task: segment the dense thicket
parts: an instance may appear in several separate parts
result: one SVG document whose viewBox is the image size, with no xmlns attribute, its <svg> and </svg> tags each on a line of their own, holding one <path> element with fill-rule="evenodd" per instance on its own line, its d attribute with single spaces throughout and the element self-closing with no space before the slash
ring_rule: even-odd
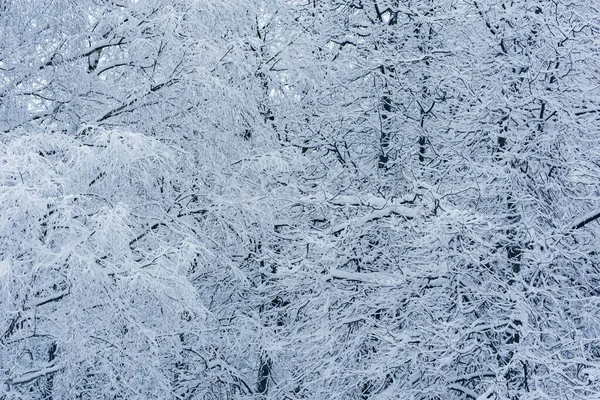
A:
<svg viewBox="0 0 600 400">
<path fill-rule="evenodd" d="M 555 2 L 543 0 L 329 0 L 325 1 L 71 0 L 4 0 L 0 10 L 0 399 L 571 399 L 596 399 L 600 390 L 600 259 L 597 251 L 600 192 L 600 11 L 594 0 Z"/>
</svg>

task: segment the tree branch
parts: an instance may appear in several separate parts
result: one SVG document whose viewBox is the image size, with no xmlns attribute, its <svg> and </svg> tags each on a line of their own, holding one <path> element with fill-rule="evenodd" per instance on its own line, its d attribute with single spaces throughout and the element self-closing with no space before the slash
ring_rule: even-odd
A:
<svg viewBox="0 0 600 400">
<path fill-rule="evenodd" d="M 574 230 L 582 228 L 588 224 L 600 218 L 600 210 L 597 210 L 593 212 L 589 214 L 588 214 L 579 220 L 574 222 L 571 226 L 571 229 Z"/>
<path fill-rule="evenodd" d="M 16 385 L 29 383 L 42 377 L 53 374 L 59 371 L 63 367 L 59 365 L 53 365 L 46 368 L 36 371 L 26 373 L 17 378 L 11 379 L 7 382 L 10 384 Z"/>
</svg>

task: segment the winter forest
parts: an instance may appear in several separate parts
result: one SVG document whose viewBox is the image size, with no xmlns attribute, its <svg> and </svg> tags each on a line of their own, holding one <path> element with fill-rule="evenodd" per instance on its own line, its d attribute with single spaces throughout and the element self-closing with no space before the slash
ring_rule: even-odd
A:
<svg viewBox="0 0 600 400">
<path fill-rule="evenodd" d="M 124 399 L 417 400 L 596 400 L 600 398 L 600 4 L 595 0 L 0 0 L 0 400 Z"/>
</svg>

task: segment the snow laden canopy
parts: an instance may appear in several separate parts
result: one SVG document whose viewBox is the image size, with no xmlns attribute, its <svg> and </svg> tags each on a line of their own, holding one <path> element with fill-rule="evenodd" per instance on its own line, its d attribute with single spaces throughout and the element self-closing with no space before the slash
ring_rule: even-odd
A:
<svg viewBox="0 0 600 400">
<path fill-rule="evenodd" d="M 486 400 L 597 399 L 600 392 L 600 271 L 599 267 L 600 153 L 600 11 L 594 0 L 565 3 L 540 0 L 282 1 L 200 1 L 192 0 L 102 1 L 8 0 L 0 3 L 0 399 L 345 399 Z"/>
</svg>

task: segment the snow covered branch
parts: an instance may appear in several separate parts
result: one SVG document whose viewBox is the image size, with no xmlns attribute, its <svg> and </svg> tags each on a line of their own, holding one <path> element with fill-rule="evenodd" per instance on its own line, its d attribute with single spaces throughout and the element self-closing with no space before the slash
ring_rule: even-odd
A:
<svg viewBox="0 0 600 400">
<path fill-rule="evenodd" d="M 42 369 L 33 371 L 27 372 L 18 377 L 10 379 L 7 383 L 14 385 L 19 385 L 29 383 L 43 377 L 54 374 L 61 370 L 61 365 L 51 365 Z"/>
</svg>

